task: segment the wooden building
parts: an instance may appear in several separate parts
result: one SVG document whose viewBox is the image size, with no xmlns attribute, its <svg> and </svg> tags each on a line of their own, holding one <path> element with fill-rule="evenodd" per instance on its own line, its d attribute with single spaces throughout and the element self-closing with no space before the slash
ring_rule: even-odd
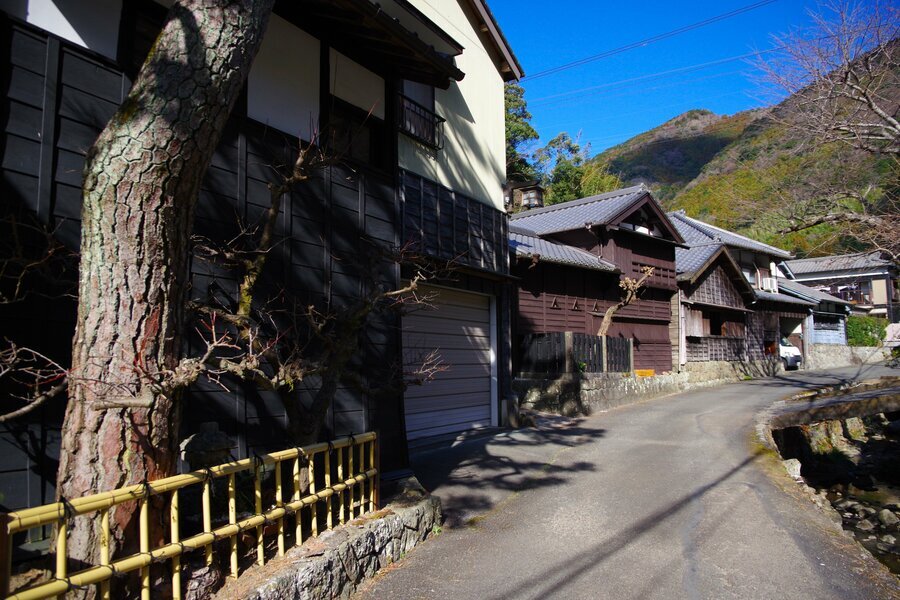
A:
<svg viewBox="0 0 900 600">
<path fill-rule="evenodd" d="M 723 244 L 712 244 L 677 249 L 676 254 L 676 267 L 678 272 L 679 292 L 672 299 L 672 335 L 673 360 L 677 366 L 689 362 L 759 360 L 763 358 L 762 332 L 753 317 L 752 307 L 756 297 L 753 289 Z"/>
<path fill-rule="evenodd" d="M 342 385 L 327 417 L 326 437 L 375 429 L 380 437 L 382 472 L 406 467 L 409 442 L 502 423 L 499 399 L 505 395 L 510 381 L 508 223 L 504 209 L 505 149 L 503 134 L 505 82 L 520 78 L 523 72 L 483 0 L 453 0 L 436 4 L 420 0 L 375 4 L 367 0 L 300 0 L 277 5 L 246 85 L 204 179 L 196 211 L 195 232 L 212 240 L 229 241 L 240 221 L 251 224 L 270 203 L 267 187 L 272 166 L 290 164 L 301 143 L 330 143 L 314 136 L 321 131 L 342 145 L 341 161 L 283 199 L 275 245 L 263 275 L 269 289 L 284 291 L 301 304 L 328 308 L 360 296 L 371 243 L 390 249 L 411 245 L 436 260 L 455 259 L 459 275 L 435 288 L 434 314 L 374 318 L 362 337 L 352 380 Z M 64 245 L 77 252 L 80 232 L 81 176 L 85 153 L 120 104 L 164 20 L 169 3 L 150 0 L 90 0 L 60 3 L 50 0 L 5 3 L 0 17 L 4 128 L 0 141 L 4 211 L 44 225 Z M 287 444 L 287 414 L 278 396 L 232 380 L 225 389 L 211 384 L 196 385 L 185 400 L 182 437 L 216 428 L 233 440 L 232 455 L 239 458 Z M 4 426 L 0 434 L 2 511 L 52 501 L 63 399 Z M 40 298 L 0 308 L 0 324 L 6 337 L 67 364 L 73 332 L 75 301 Z M 439 347 L 449 368 L 430 385 L 390 394 L 376 391 L 400 375 L 405 357 Z M 233 298 L 237 285 L 233 276 L 193 262 L 191 296 Z M 374 266 L 383 285 L 399 286 L 406 275 L 399 264 L 388 262 Z M 315 392 L 318 383 L 312 378 L 295 390 L 302 400 Z"/>
<path fill-rule="evenodd" d="M 549 332 L 571 332 L 596 335 L 606 309 L 620 299 L 622 291 L 618 284 L 622 276 L 639 278 L 643 267 L 652 266 L 654 270 L 636 302 L 623 308 L 616 314 L 608 336 L 634 339 L 634 366 L 638 369 L 652 369 L 658 372 L 670 371 L 672 366 L 669 336 L 670 300 L 676 290 L 675 269 L 675 249 L 683 240 L 647 189 L 641 185 L 599 195 L 517 213 L 511 217 L 511 248 L 514 258 L 512 273 L 520 278 L 514 332 L 516 336 Z"/>
<path fill-rule="evenodd" d="M 669 217 L 685 241 L 687 248 L 679 250 L 676 259 L 680 285 L 679 302 L 673 304 L 673 312 L 679 312 L 672 334 L 673 349 L 677 348 L 673 360 L 679 365 L 700 360 L 757 360 L 777 352 L 777 342 L 782 337 L 787 338 L 806 354 L 811 336 L 811 313 L 819 302 L 779 290 L 778 263 L 791 257 L 789 252 L 689 217 L 683 211 L 669 212 Z M 738 300 L 737 291 L 742 296 L 743 308 Z M 706 282 L 705 286 L 697 287 L 698 282 Z M 738 272 L 745 283 L 738 282 Z"/>
<path fill-rule="evenodd" d="M 882 257 L 880 253 L 876 251 L 833 256 L 798 259 L 786 261 L 783 270 L 786 277 L 816 290 L 850 303 L 856 312 L 886 318 L 893 323 L 900 323 L 900 271 L 894 263 Z"/>
</svg>

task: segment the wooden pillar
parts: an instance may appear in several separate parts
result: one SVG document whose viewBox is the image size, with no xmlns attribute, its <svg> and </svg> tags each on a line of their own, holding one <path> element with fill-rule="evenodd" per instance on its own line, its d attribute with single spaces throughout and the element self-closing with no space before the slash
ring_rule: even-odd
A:
<svg viewBox="0 0 900 600">
<path fill-rule="evenodd" d="M 601 340 L 602 354 L 601 358 L 602 364 L 602 372 L 608 372 L 608 368 L 609 360 L 608 362 L 607 341 L 607 336 L 603 335 L 605 336 L 601 336 Z"/>
<path fill-rule="evenodd" d="M 573 332 L 568 331 L 564 333 L 564 356 L 565 362 L 564 373 L 573 373 L 577 372 L 574 356 L 574 337 Z"/>
</svg>

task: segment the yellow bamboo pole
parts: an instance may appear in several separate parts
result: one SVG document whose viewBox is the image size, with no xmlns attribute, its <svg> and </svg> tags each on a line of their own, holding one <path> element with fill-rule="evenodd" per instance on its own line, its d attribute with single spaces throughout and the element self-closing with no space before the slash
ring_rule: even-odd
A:
<svg viewBox="0 0 900 600">
<path fill-rule="evenodd" d="M 341 490 L 338 494 L 339 523 L 344 524 L 346 520 L 345 501 L 345 493 Z M 339 448 L 337 451 L 337 474 L 338 480 L 343 481 L 344 479 L 344 461 L 343 448 Z"/>
<path fill-rule="evenodd" d="M 235 476 L 233 473 L 228 476 L 228 500 L 229 524 L 235 524 L 237 516 L 236 511 L 236 485 Z M 230 538 L 230 576 L 237 579 L 238 573 L 238 546 L 237 531 Z"/>
<path fill-rule="evenodd" d="M 111 578 L 113 573 L 124 574 L 149 565 L 155 561 L 164 561 L 187 552 L 208 546 L 220 539 L 237 535 L 254 528 L 268 520 L 276 519 L 283 516 L 290 511 L 296 511 L 331 497 L 335 494 L 337 489 L 341 489 L 373 479 L 376 475 L 376 471 L 371 469 L 344 482 L 336 483 L 332 489 L 324 489 L 314 494 L 306 496 L 281 508 L 275 508 L 262 515 L 254 515 L 233 523 L 221 526 L 209 532 L 203 532 L 182 540 L 179 544 L 172 543 L 154 549 L 147 553 L 138 553 L 117 560 L 108 566 L 95 566 L 75 573 L 69 576 L 68 581 L 55 579 L 9 596 L 6 600 L 40 600 L 56 595 L 65 593 L 69 588 L 69 581 L 74 586 L 85 586 L 92 585 Z"/>
<path fill-rule="evenodd" d="M 179 508 L 179 492 L 176 490 L 171 493 L 170 508 L 170 519 L 171 541 L 174 545 L 180 543 Z M 181 583 L 181 563 L 180 556 L 176 556 L 172 558 L 172 586 L 173 600 L 181 600 L 182 596 Z"/>
<path fill-rule="evenodd" d="M 105 509 L 100 512 L 99 516 L 101 525 L 100 544 L 100 566 L 108 566 L 110 563 L 110 554 L 109 547 L 111 534 L 110 530 L 109 515 L 109 510 Z M 101 600 L 109 600 L 110 596 L 110 581 L 106 580 L 100 583 L 100 594 Z"/>
<path fill-rule="evenodd" d="M 211 481 L 207 479 L 203 481 L 202 497 L 203 529 L 205 533 L 209 533 L 212 529 L 211 508 Z M 211 566 L 213 562 L 212 546 L 205 547 L 205 562 L 207 566 Z"/>
<path fill-rule="evenodd" d="M 282 472 L 282 462 L 276 463 L 275 476 L 275 482 L 276 494 L 275 501 L 276 507 L 283 507 Z M 277 519 L 277 534 L 278 556 L 283 556 L 285 552 L 284 523 L 284 516 Z"/>
<path fill-rule="evenodd" d="M 377 475 L 368 483 L 370 484 L 369 495 L 369 511 L 375 510 L 376 504 L 376 489 L 378 481 Z M 373 441 L 369 443 L 369 469 L 375 469 L 375 442 Z"/>
<path fill-rule="evenodd" d="M 310 495 L 316 495 L 315 466 L 315 454 L 310 454 L 308 460 L 308 471 L 309 489 L 308 491 Z M 311 534 L 314 538 L 318 536 L 318 506 L 316 502 L 311 505 Z"/>
<path fill-rule="evenodd" d="M 261 468 L 257 465 L 254 475 L 255 514 L 262 514 L 262 477 Z M 257 564 L 263 566 L 265 562 L 264 533 L 264 525 L 259 525 L 256 530 L 257 544 Z"/>
<path fill-rule="evenodd" d="M 8 521 L 8 514 L 0 513 L 0 597 L 4 597 L 9 593 L 9 589 L 12 570 L 12 536 L 10 535 Z"/>
<path fill-rule="evenodd" d="M 199 483 L 211 476 L 217 478 L 240 472 L 253 470 L 254 459 L 244 459 L 209 468 L 206 470 L 177 475 L 145 484 L 137 484 L 110 491 L 74 499 L 69 502 L 69 516 L 71 517 L 94 512 L 126 502 L 139 500 L 149 495 L 158 495 Z M 66 515 L 66 508 L 61 502 L 9 513 L 9 532 L 13 533 L 45 525 L 55 524 Z M 298 451 L 307 454 L 320 453 L 328 449 L 328 443 L 309 445 L 301 449 L 293 449 L 276 452 L 261 457 L 265 464 L 272 464 L 277 461 L 289 459 L 298 455 Z M 349 437 L 332 442 L 332 448 L 345 447 L 349 445 Z M 357 441 L 368 441 L 376 439 L 372 432 L 358 436 Z"/>
<path fill-rule="evenodd" d="M 352 521 L 356 516 L 355 511 L 355 500 L 356 494 L 355 489 L 351 486 L 349 493 L 349 517 Z M 351 477 L 356 475 L 354 468 L 354 456 L 356 449 L 355 445 L 348 448 L 348 472 Z"/>
<path fill-rule="evenodd" d="M 149 554 L 150 550 L 149 515 L 149 499 L 145 498 L 140 501 L 139 526 L 140 550 L 141 554 Z M 141 568 L 141 596 L 142 600 L 150 600 L 150 564 Z"/>
<path fill-rule="evenodd" d="M 331 480 L 331 462 L 330 458 L 331 452 L 329 451 L 324 453 L 324 485 L 326 489 L 332 489 Z M 333 527 L 333 499 L 330 495 L 326 500 L 326 529 L 331 530 Z"/>
<path fill-rule="evenodd" d="M 296 501 L 302 497 L 300 474 L 300 457 L 299 456 L 294 460 L 293 467 L 294 492 L 291 500 Z M 299 510 L 295 514 L 295 545 L 299 545 L 303 542 L 302 531 L 302 516 Z"/>
<path fill-rule="evenodd" d="M 67 535 L 68 525 L 65 516 L 59 523 L 56 544 L 56 569 L 55 576 L 57 580 L 67 580 Z M 68 584 L 67 582 L 64 592 L 68 590 Z M 60 594 L 58 597 L 62 599 L 64 595 Z"/>
</svg>

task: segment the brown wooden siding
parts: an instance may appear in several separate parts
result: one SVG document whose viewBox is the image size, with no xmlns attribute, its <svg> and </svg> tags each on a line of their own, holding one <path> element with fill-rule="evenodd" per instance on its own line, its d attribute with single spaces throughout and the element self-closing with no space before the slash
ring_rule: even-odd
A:
<svg viewBox="0 0 900 600">
<path fill-rule="evenodd" d="M 528 263 L 520 263 L 514 270 L 514 274 L 520 277 L 517 318 L 517 334 L 573 331 L 577 333 L 596 334 L 606 309 L 620 298 L 620 291 L 617 275 L 549 264 L 540 264 L 528 269 Z M 652 368 L 660 372 L 671 370 L 672 362 L 668 330 L 671 314 L 670 301 L 671 291 L 648 289 L 643 297 L 617 314 L 608 335 L 635 338 L 635 368 Z"/>
<path fill-rule="evenodd" d="M 685 298 L 691 301 L 740 308 L 744 308 L 744 300 L 731 278 L 727 274 L 723 266 L 719 264 L 710 270 L 693 286 L 685 290 Z"/>
</svg>

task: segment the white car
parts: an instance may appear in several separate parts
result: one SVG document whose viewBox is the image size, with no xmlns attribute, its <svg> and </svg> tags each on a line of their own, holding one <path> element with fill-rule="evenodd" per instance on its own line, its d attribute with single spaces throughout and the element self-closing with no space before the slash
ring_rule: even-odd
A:
<svg viewBox="0 0 900 600">
<path fill-rule="evenodd" d="M 799 348 L 794 345 L 785 337 L 781 337 L 779 344 L 779 356 L 786 370 L 791 369 L 798 369 L 802 361 L 802 354 Z"/>
</svg>

